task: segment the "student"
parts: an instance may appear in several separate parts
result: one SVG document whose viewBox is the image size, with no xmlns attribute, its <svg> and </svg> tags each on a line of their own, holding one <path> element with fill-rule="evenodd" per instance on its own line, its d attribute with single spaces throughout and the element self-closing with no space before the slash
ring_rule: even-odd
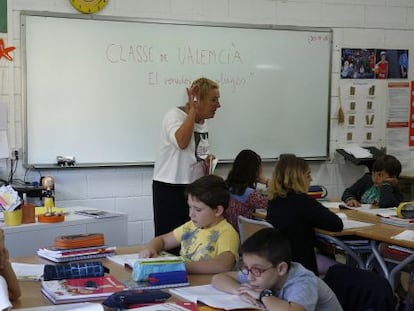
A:
<svg viewBox="0 0 414 311">
<path fill-rule="evenodd" d="M 288 240 L 279 231 L 272 228 L 266 228 L 255 233 L 242 244 L 241 249 L 243 262 L 239 272 L 226 272 L 215 275 L 212 279 L 212 285 L 218 289 L 229 293 L 239 295 L 242 299 L 255 305 L 259 308 L 264 308 L 269 311 L 283 310 L 330 311 L 341 311 L 342 308 L 337 298 L 330 288 L 318 277 L 311 271 L 307 270 L 300 264 L 292 261 L 290 248 Z"/>
<path fill-rule="evenodd" d="M 265 184 L 266 186 L 269 180 L 263 174 L 263 170 L 260 156 L 252 150 L 246 150 L 241 151 L 236 157 L 232 167 L 227 177 L 226 182 L 230 191 L 230 199 L 229 206 L 225 212 L 225 218 L 229 221 L 238 232 L 238 216 L 240 215 L 248 218 L 252 218 L 253 212 L 257 209 L 267 209 L 268 202 L 267 198 L 256 190 L 257 183 Z"/>
<path fill-rule="evenodd" d="M 290 242 L 293 260 L 300 263 L 306 268 L 318 274 L 317 262 L 314 248 L 315 242 L 315 236 L 314 229 L 317 228 L 337 232 L 342 231 L 343 227 L 342 220 L 334 213 L 322 205 L 315 199 L 310 197 L 307 193 L 312 180 L 309 166 L 304 159 L 291 155 L 281 157 L 275 167 L 271 181 L 269 182 L 268 193 L 269 203 L 266 220 L 287 236 Z M 332 260 L 331 264 L 336 263 Z"/>
<path fill-rule="evenodd" d="M 225 219 L 223 214 L 228 205 L 230 195 L 225 181 L 220 177 L 212 175 L 202 177 L 189 185 L 188 184 L 186 191 L 188 198 L 189 214 L 191 221 L 187 222 L 179 227 L 168 233 L 154 238 L 145 249 L 138 254 L 142 257 L 156 257 L 161 251 L 168 250 L 181 246 L 180 254 L 186 262 L 186 269 L 188 273 L 199 274 L 208 274 L 231 270 L 234 266 L 238 258 L 239 238 L 237 233 L 234 229 Z M 167 218 L 171 215 L 167 214 L 163 216 Z"/>
<path fill-rule="evenodd" d="M 353 207 L 357 207 L 362 204 L 371 204 L 380 208 L 393 207 L 397 206 L 404 200 L 398 185 L 398 178 L 401 172 L 401 163 L 397 158 L 391 155 L 386 155 L 377 159 L 372 166 L 372 173 L 366 173 L 351 186 L 345 189 L 341 199 L 349 206 Z"/>
<path fill-rule="evenodd" d="M 0 229 L 0 288 L 0 310 L 11 310 L 12 306 L 10 301 L 14 301 L 18 299 L 21 295 L 21 290 L 17 278 L 9 260 L 9 254 L 7 249 L 5 246 L 4 233 L 2 229 Z"/>
<path fill-rule="evenodd" d="M 169 110 L 163 118 L 158 153 L 154 166 L 153 185 L 153 201 L 155 232 L 156 236 L 169 232 L 188 220 L 187 205 L 184 194 L 186 186 L 198 178 L 205 175 L 208 170 L 211 156 L 209 152 L 207 119 L 213 118 L 220 105 L 219 99 L 220 95 L 219 86 L 216 82 L 206 78 L 199 78 L 192 83 L 191 87 L 187 90 L 188 100 L 186 104 Z"/>
</svg>

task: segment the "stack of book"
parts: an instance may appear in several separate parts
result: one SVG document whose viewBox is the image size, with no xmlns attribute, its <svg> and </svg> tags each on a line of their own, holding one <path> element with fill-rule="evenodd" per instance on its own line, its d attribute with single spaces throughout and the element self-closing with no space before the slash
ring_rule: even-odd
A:
<svg viewBox="0 0 414 311">
<path fill-rule="evenodd" d="M 386 217 L 381 217 L 381 220 L 379 220 L 383 223 L 401 227 L 414 228 L 414 219 L 398 218 L 400 217 L 394 216 L 388 216 Z"/>
<path fill-rule="evenodd" d="M 115 254 L 116 249 L 117 248 L 113 246 L 111 247 L 103 245 L 105 246 L 95 246 L 79 248 L 67 249 L 58 248 L 53 246 L 41 248 L 36 252 L 38 256 L 49 260 L 55 262 L 61 263 L 62 262 L 67 262 L 71 261 L 91 259 L 98 258 L 107 257 Z"/>
<path fill-rule="evenodd" d="M 58 304 L 89 301 L 102 300 L 116 292 L 124 290 L 127 288 L 117 279 L 111 275 L 107 275 L 107 276 L 71 279 L 44 281 L 41 282 L 41 291 L 53 304 Z"/>
</svg>

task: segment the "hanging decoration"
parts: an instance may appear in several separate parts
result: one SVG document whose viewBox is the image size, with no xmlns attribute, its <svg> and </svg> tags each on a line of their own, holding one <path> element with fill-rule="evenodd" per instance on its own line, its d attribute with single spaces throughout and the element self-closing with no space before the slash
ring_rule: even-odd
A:
<svg viewBox="0 0 414 311">
<path fill-rule="evenodd" d="M 0 60 L 3 57 L 10 61 L 14 60 L 13 59 L 12 56 L 9 55 L 9 53 L 16 49 L 14 46 L 6 47 L 5 48 L 4 41 L 1 37 L 0 39 Z"/>
</svg>

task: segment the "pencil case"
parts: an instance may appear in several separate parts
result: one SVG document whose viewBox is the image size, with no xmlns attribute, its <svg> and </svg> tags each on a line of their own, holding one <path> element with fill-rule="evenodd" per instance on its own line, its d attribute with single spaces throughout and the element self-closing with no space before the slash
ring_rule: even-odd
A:
<svg viewBox="0 0 414 311">
<path fill-rule="evenodd" d="M 149 274 L 158 273 L 162 273 L 176 271 L 186 271 L 184 262 L 180 259 L 175 260 L 157 261 L 145 261 L 145 259 L 141 261 L 137 260 L 134 264 L 132 274 L 132 279 L 135 281 L 148 281 Z"/>
<path fill-rule="evenodd" d="M 104 234 L 100 233 L 91 233 L 89 234 L 64 235 L 56 237 L 54 241 L 54 246 L 58 248 L 66 249 L 75 248 L 81 248 L 95 246 L 103 246 L 105 243 L 104 238 Z"/>
<path fill-rule="evenodd" d="M 182 270 L 180 271 L 161 272 L 159 273 L 150 273 L 148 276 L 148 280 L 149 284 L 153 286 L 156 285 L 175 284 L 184 283 L 188 282 L 188 279 L 187 272 Z"/>
<path fill-rule="evenodd" d="M 97 277 L 104 276 L 104 273 L 110 271 L 106 268 L 105 268 L 101 262 L 83 262 L 81 263 L 74 263 L 59 265 L 45 265 L 44 270 L 43 277 L 44 281 L 53 280 L 72 279 L 90 277 Z"/>
<path fill-rule="evenodd" d="M 108 307 L 113 308 L 126 309 L 135 304 L 156 303 L 164 302 L 172 295 L 159 289 L 144 290 L 134 289 L 129 289 L 114 293 L 105 299 L 102 304 Z"/>
</svg>

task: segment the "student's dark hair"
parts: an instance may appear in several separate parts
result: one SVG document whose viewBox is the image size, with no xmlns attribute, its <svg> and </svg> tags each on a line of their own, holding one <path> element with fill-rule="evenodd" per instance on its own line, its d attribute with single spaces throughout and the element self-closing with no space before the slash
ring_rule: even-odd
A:
<svg viewBox="0 0 414 311">
<path fill-rule="evenodd" d="M 386 155 L 379 157 L 374 163 L 371 170 L 374 172 L 380 171 L 384 171 L 387 172 L 390 177 L 396 177 L 398 178 L 400 174 L 402 169 L 400 161 L 395 157 L 391 155 Z"/>
<path fill-rule="evenodd" d="M 286 236 L 282 234 L 279 230 L 272 228 L 266 228 L 258 231 L 253 234 L 248 238 L 244 242 L 241 246 L 241 254 L 253 254 L 262 258 L 264 258 L 275 266 L 282 262 L 287 262 L 289 269 L 292 261 L 290 244 Z"/>
<path fill-rule="evenodd" d="M 230 193 L 227 186 L 225 182 L 221 177 L 214 175 L 208 175 L 200 178 L 195 181 L 187 186 L 186 191 L 186 196 L 191 195 L 210 207 L 210 208 L 215 209 L 220 205 L 227 209 L 229 202 L 230 197 Z"/>
<path fill-rule="evenodd" d="M 251 150 L 246 149 L 239 152 L 227 177 L 226 182 L 229 188 L 231 193 L 238 195 L 242 195 L 245 191 L 247 187 L 256 188 L 256 184 L 259 170 L 261 163 L 261 159 L 259 155 L 255 152 Z"/>
</svg>

